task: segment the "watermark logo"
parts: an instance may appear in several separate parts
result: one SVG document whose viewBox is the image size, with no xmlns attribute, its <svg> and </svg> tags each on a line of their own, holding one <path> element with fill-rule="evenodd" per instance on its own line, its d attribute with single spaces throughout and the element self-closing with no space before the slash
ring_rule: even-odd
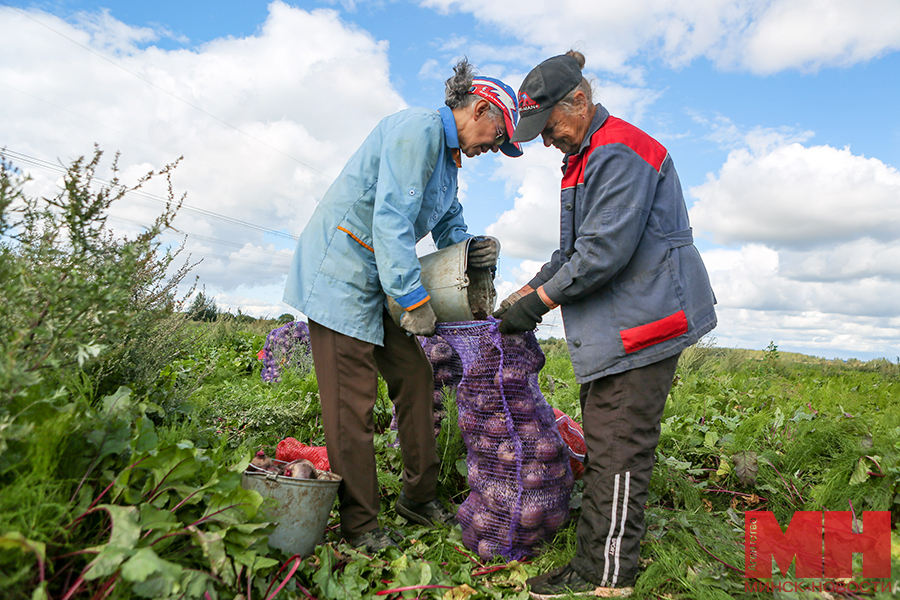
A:
<svg viewBox="0 0 900 600">
<path fill-rule="evenodd" d="M 862 553 L 862 576 L 867 579 L 891 578 L 891 531 L 889 511 L 863 511 L 862 531 L 855 531 L 851 511 L 796 511 L 786 530 L 782 529 L 771 511 L 747 511 L 745 515 L 745 576 L 749 578 L 772 579 L 772 559 L 774 558 L 782 575 L 786 575 L 791 564 L 795 559 L 795 578 L 849 578 L 853 576 L 852 553 Z"/>
</svg>

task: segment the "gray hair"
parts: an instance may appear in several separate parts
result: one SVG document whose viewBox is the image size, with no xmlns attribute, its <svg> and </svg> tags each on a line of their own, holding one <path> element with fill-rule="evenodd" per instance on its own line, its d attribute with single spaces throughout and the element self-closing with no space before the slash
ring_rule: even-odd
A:
<svg viewBox="0 0 900 600">
<path fill-rule="evenodd" d="M 571 113 L 575 107 L 575 102 L 574 98 L 576 93 L 580 90 L 585 96 L 588 104 L 593 104 L 592 84 L 583 76 L 581 82 L 563 98 L 557 102 L 556 106 L 560 106 L 562 110 Z M 583 69 L 585 62 L 585 57 L 581 52 L 574 50 L 569 50 L 566 54 L 575 58 L 578 63 L 580 68 Z"/>
<path fill-rule="evenodd" d="M 450 109 L 466 108 L 482 96 L 469 93 L 475 74 L 475 69 L 468 61 L 465 56 L 453 67 L 454 75 L 445 81 L 445 103 Z M 503 111 L 493 103 L 489 103 L 488 116 L 494 120 L 503 119 Z"/>
</svg>

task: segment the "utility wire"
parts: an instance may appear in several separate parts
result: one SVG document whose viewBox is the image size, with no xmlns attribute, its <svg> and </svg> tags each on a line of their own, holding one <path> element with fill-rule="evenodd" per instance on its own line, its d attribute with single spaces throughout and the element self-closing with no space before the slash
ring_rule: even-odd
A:
<svg viewBox="0 0 900 600">
<path fill-rule="evenodd" d="M 251 264 L 281 270 L 287 270 L 289 267 L 289 263 L 285 263 L 279 264 L 275 261 L 269 263 L 247 259 L 247 258 L 188 250 L 188 257 L 197 256 L 226 260 L 230 262 L 237 262 Z M 136 220 L 115 216 L 110 216 L 110 220 L 120 222 L 134 224 L 142 227 L 147 228 L 147 224 Z M 243 247 L 239 244 L 191 234 L 192 237 L 212 241 L 221 244 Z M 276 255 L 280 258 L 291 258 L 271 250 L 253 248 L 253 251 Z M 184 234 L 186 239 L 189 234 Z"/>
<path fill-rule="evenodd" d="M 128 69 L 107 57 L 62 33 L 37 19 L 20 8 L 12 6 L 5 2 L 0 1 L 0 5 L 6 6 L 18 12 L 25 17 L 43 27 L 127 73 L 133 76 L 164 93 L 245 136 L 315 172 L 316 172 L 333 181 L 332 177 L 277 148 L 254 136 L 194 104 L 161 87 L 150 80 Z"/>
<path fill-rule="evenodd" d="M 0 85 L 32 99 L 36 100 L 61 111 L 113 132 L 121 136 L 135 141 L 160 151 L 168 155 L 175 156 L 175 153 L 145 140 L 97 121 L 89 117 L 85 116 L 12 86 L 7 83 L 0 81 Z M 233 172 L 226 173 L 219 169 L 211 169 L 212 172 L 234 178 L 235 176 Z M 257 182 L 243 179 L 245 182 L 259 187 Z M 2 0 L 0 0 L 0 5 L 3 5 Z"/>
<path fill-rule="evenodd" d="M 238 262 L 250 264 L 287 271 L 290 265 L 286 263 L 281 265 L 246 259 L 223 255 L 218 255 L 209 253 L 188 251 L 188 256 L 197 256 L 227 260 L 231 262 Z"/>
<path fill-rule="evenodd" d="M 245 244 L 200 235 L 179 230 L 177 233 L 183 234 L 185 242 L 189 239 L 204 241 L 214 244 L 235 247 L 241 249 L 247 249 L 250 251 L 274 256 L 274 257 L 290 259 L 292 255 L 277 251 L 264 248 L 253 247 L 247 248 Z M 135 225 L 148 229 L 151 226 L 144 222 L 115 215 L 110 215 L 109 219 L 112 221 Z"/>
<path fill-rule="evenodd" d="M 198 215 L 223 221 L 228 223 L 297 241 L 299 238 L 285 232 L 258 225 L 211 211 L 188 205 L 182 204 L 181 210 Z M 68 170 L 60 165 L 5 148 L 0 150 L 0 154 L 10 157 L 19 163 L 36 167 L 60 174 L 65 174 Z M 125 193 L 158 203 L 166 204 L 170 201 L 165 198 L 139 190 L 130 190 Z M 94 176 L 94 181 L 111 187 L 113 183 Z"/>
</svg>

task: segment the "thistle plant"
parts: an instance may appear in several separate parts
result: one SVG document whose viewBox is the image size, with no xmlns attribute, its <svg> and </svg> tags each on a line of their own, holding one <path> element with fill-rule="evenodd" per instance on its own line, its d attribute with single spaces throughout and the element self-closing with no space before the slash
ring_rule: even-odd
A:
<svg viewBox="0 0 900 600">
<path fill-rule="evenodd" d="M 32 198 L 22 191 L 28 178 L 0 156 L 0 412 L 4 412 L 15 399 L 25 397 L 63 367 L 87 368 L 101 363 L 105 353 L 129 340 L 137 330 L 145 330 L 152 317 L 174 310 L 174 289 L 189 267 L 166 281 L 165 275 L 177 252 L 163 251 L 158 236 L 170 226 L 182 201 L 174 198 L 170 177 L 176 163 L 144 176 L 133 186 L 122 185 L 117 174 L 117 156 L 112 165 L 113 179 L 99 186 L 96 175 L 103 153 L 96 148 L 92 159 L 79 158 L 67 169 L 60 191 L 51 198 Z M 159 175 L 169 181 L 169 198 L 165 209 L 145 231 L 131 238 L 117 235 L 106 225 L 110 206 Z"/>
</svg>

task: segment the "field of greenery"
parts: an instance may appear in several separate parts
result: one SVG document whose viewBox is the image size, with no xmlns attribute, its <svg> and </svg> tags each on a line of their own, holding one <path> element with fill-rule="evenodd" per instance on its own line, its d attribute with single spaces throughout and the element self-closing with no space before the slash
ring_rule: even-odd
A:
<svg viewBox="0 0 900 600">
<path fill-rule="evenodd" d="M 269 503 L 240 486 L 241 473 L 257 449 L 273 454 L 276 443 L 288 436 L 312 445 L 324 445 L 316 379 L 310 360 L 282 372 L 279 382 L 263 382 L 258 354 L 269 332 L 293 317 L 262 320 L 220 312 L 202 293 L 176 293 L 192 269 L 190 260 L 160 246 L 159 237 L 177 213 L 179 201 L 170 190 L 170 203 L 150 229 L 130 239 L 113 236 L 105 223 L 111 205 L 142 184 L 99 183 L 94 175 L 104 157 L 101 152 L 72 164 L 57 197 L 40 199 L 23 194 L 26 177 L 4 160 L 0 172 L 0 594 L 3 599 L 207 598 L 214 600 L 405 598 L 528 598 L 524 579 L 568 561 L 574 551 L 581 483 L 572 491 L 572 517 L 540 555 L 523 562 L 483 561 L 463 546 L 459 529 L 414 526 L 394 513 L 393 503 L 400 491 L 400 455 L 389 427 L 392 407 L 382 384 L 375 411 L 383 526 L 396 530 L 401 545 L 371 558 L 341 542 L 336 512 L 332 511 L 324 542 L 311 557 L 299 558 L 267 546 Z M 684 352 L 665 412 L 649 501 L 637 598 L 696 599 L 773 597 L 772 593 L 747 591 L 744 573 L 744 510 L 771 510 L 784 527 L 795 511 L 891 511 L 893 584 L 900 579 L 900 360 L 830 361 L 779 352 L 776 341 L 763 350 L 722 349 L 711 337 Z M 547 362 L 539 377 L 546 401 L 580 422 L 578 390 L 563 340 L 542 340 Z M 457 505 L 466 497 L 465 454 L 449 389 L 447 411 L 438 440 L 442 463 L 439 487 L 441 497 Z M 849 587 L 842 593 L 775 591 L 778 598 L 895 597 L 891 592 L 863 593 Z M 147 178 L 169 178 L 172 165 Z M 795 579 L 775 571 L 775 582 Z M 861 578 L 861 562 L 856 555 L 855 578 Z"/>
</svg>

